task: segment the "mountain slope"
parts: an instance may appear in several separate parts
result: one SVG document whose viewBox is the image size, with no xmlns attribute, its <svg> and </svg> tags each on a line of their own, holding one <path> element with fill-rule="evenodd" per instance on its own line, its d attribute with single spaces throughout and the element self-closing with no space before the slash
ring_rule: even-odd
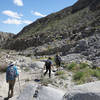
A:
<svg viewBox="0 0 100 100">
<path fill-rule="evenodd" d="M 0 32 L 0 47 L 2 47 L 8 39 L 12 38 L 14 35 L 15 34 L 3 32 Z"/>
<path fill-rule="evenodd" d="M 14 38 L 9 41 L 8 40 L 5 48 L 10 49 L 23 50 L 30 47 L 35 47 L 40 46 L 44 44 L 49 42 L 53 42 L 56 40 L 68 39 L 71 43 L 73 39 L 73 41 L 76 42 L 76 40 L 79 40 L 92 35 L 95 34 L 96 30 L 99 30 L 100 28 L 100 1 L 98 0 L 78 0 L 73 6 L 66 8 L 56 13 L 54 13 L 43 18 L 39 19 L 31 24 L 23 28 L 23 29 L 18 35 L 14 36 Z M 81 31 L 81 35 L 80 33 Z"/>
</svg>

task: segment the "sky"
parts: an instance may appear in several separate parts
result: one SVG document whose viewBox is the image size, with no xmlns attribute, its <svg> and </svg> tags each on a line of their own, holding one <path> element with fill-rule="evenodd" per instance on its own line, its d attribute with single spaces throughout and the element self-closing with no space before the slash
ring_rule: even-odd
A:
<svg viewBox="0 0 100 100">
<path fill-rule="evenodd" d="M 0 0 L 1 1 L 0 6 L 0 31 L 4 32 L 8 32 L 16 34 L 22 30 L 26 25 L 30 24 L 35 21 L 39 18 L 41 18 L 47 16 L 47 15 L 61 10 L 65 8 L 74 4 L 77 0 Z"/>
</svg>

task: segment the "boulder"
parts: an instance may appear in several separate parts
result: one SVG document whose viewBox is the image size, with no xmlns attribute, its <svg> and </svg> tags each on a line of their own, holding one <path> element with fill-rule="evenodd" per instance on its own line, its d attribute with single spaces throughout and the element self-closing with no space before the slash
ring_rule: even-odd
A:
<svg viewBox="0 0 100 100">
<path fill-rule="evenodd" d="M 74 62 L 78 63 L 83 62 L 87 62 L 90 66 L 92 62 L 88 60 L 87 61 L 87 57 L 82 55 L 78 53 L 72 53 L 74 54 L 69 54 L 65 56 L 62 56 L 62 61 L 66 63 Z"/>
<path fill-rule="evenodd" d="M 35 62 L 31 63 L 30 67 L 33 68 L 35 68 L 38 69 L 36 68 L 41 69 L 43 68 L 45 63 L 40 61 L 33 61 Z"/>
<path fill-rule="evenodd" d="M 51 87 L 41 86 L 34 84 L 30 84 L 26 86 L 26 87 L 17 99 L 18 100 L 35 100 L 33 99 L 38 100 L 62 100 L 62 98 L 64 94 L 64 92 L 58 89 L 55 89 Z M 34 94 L 37 93 L 36 95 Z"/>
<path fill-rule="evenodd" d="M 67 93 L 64 95 L 63 100 L 100 100 L 100 81 L 96 81 L 96 82 L 87 83 L 83 85 L 76 86 L 67 90 Z"/>
<path fill-rule="evenodd" d="M 79 41 L 78 42 L 75 48 L 75 52 L 79 53 L 86 50 L 88 46 L 87 41 L 83 39 Z"/>
</svg>

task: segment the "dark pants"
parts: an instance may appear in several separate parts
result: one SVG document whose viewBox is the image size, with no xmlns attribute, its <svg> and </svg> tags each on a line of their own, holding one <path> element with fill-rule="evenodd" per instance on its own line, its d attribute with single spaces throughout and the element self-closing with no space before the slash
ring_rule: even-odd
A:
<svg viewBox="0 0 100 100">
<path fill-rule="evenodd" d="M 59 62 L 56 62 L 56 68 L 59 69 L 61 65 L 61 62 L 57 61 Z"/>
<path fill-rule="evenodd" d="M 44 73 L 44 77 L 46 75 L 49 70 L 49 79 L 51 76 L 51 68 L 46 67 L 46 72 Z"/>
<path fill-rule="evenodd" d="M 61 64 L 61 62 L 59 61 L 55 63 L 57 64 L 55 65 L 60 66 Z"/>
<path fill-rule="evenodd" d="M 15 80 L 8 80 L 9 86 L 8 97 L 12 97 L 13 95 L 13 91 L 15 83 Z M 10 94 L 10 92 L 11 92 L 11 93 Z"/>
</svg>

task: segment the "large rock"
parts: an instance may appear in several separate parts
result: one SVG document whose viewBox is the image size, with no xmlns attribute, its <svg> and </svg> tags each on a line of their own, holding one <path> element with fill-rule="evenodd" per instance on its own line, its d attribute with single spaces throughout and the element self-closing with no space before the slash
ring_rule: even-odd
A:
<svg viewBox="0 0 100 100">
<path fill-rule="evenodd" d="M 63 62 L 67 63 L 74 62 L 78 63 L 83 62 L 87 62 L 90 66 L 92 63 L 92 62 L 88 60 L 87 59 L 86 57 L 78 53 L 72 53 L 74 54 L 69 54 L 65 56 L 62 57 Z"/>
<path fill-rule="evenodd" d="M 83 39 L 83 40 L 78 41 L 78 42 L 75 48 L 75 52 L 78 52 L 79 53 L 86 50 L 88 45 L 86 40 Z"/>
<path fill-rule="evenodd" d="M 27 57 L 22 57 L 22 59 L 17 58 L 19 59 L 15 62 L 17 62 L 17 66 L 20 66 L 21 68 L 25 67 L 30 68 L 28 67 L 35 69 L 39 69 L 43 68 L 44 64 L 44 62 L 40 61 L 33 61 L 31 58 Z"/>
<path fill-rule="evenodd" d="M 64 96 L 63 100 L 100 100 L 100 81 L 95 82 L 89 83 L 83 85 L 77 86 L 74 87 L 68 90 L 67 91 L 67 92 Z"/>
<path fill-rule="evenodd" d="M 43 68 L 45 63 L 40 61 L 36 61 L 32 63 L 31 66 L 33 68 L 35 68 L 38 69 L 36 68 L 41 69 Z"/>
<path fill-rule="evenodd" d="M 64 92 L 60 90 L 52 88 L 53 87 L 40 86 L 33 84 L 31 84 L 27 86 L 20 95 L 17 99 L 18 100 L 35 100 L 33 99 L 38 100 L 62 100 L 62 98 L 64 94 Z M 35 92 L 37 89 L 38 87 L 38 93 L 36 98 L 34 97 L 33 97 L 35 93 Z"/>
</svg>

